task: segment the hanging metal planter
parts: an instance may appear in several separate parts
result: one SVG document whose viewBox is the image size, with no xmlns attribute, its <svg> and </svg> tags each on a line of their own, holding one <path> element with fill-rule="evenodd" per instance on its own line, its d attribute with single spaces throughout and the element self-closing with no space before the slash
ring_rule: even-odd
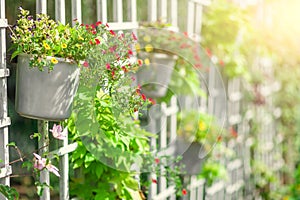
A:
<svg viewBox="0 0 300 200">
<path fill-rule="evenodd" d="M 149 53 L 145 52 L 139 52 L 139 58 L 143 60 L 143 65 L 137 73 L 137 82 L 141 87 L 144 94 L 148 97 L 157 98 L 165 96 L 168 89 L 168 85 L 171 79 L 171 76 L 176 62 L 177 56 L 165 54 L 166 53 L 159 53 L 153 52 Z"/>
<path fill-rule="evenodd" d="M 17 112 L 24 117 L 42 120 L 59 121 L 66 119 L 70 116 L 73 99 L 78 87 L 80 70 L 75 63 L 67 62 L 63 59 L 56 58 L 59 62 L 55 65 L 53 70 L 49 73 L 48 70 L 41 71 L 37 68 L 30 68 L 29 63 L 30 56 L 22 54 L 18 56 L 18 61 L 16 77 L 16 94 L 15 107 Z"/>
</svg>

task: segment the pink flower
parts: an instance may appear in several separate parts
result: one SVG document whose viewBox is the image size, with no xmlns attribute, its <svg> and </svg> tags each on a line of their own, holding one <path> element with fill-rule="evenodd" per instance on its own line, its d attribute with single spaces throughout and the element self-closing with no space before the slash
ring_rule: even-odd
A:
<svg viewBox="0 0 300 200">
<path fill-rule="evenodd" d="M 37 170 L 41 170 L 45 168 L 46 166 L 46 160 L 45 158 L 41 158 L 41 156 L 37 155 L 39 154 L 33 153 L 34 157 L 35 157 L 34 168 L 39 169 Z"/>
<path fill-rule="evenodd" d="M 106 64 L 106 69 L 109 70 L 111 69 L 111 67 L 109 63 Z"/>
<path fill-rule="evenodd" d="M 159 158 L 155 158 L 155 163 L 158 164 L 159 164 L 160 160 Z"/>
<path fill-rule="evenodd" d="M 135 41 L 137 40 L 137 39 L 136 35 L 132 32 L 132 36 Z"/>
<path fill-rule="evenodd" d="M 68 131 L 67 127 L 63 130 L 61 125 L 58 125 L 54 124 L 52 129 L 50 129 L 50 132 L 52 132 L 53 137 L 60 140 L 64 140 L 67 137 Z"/>
<path fill-rule="evenodd" d="M 58 171 L 59 171 L 58 168 L 53 165 L 49 163 L 49 164 L 46 165 L 47 170 L 52 173 L 58 177 L 60 177 L 60 175 Z"/>
<path fill-rule="evenodd" d="M 58 171 L 59 171 L 58 168 L 53 165 L 49 162 L 47 164 L 47 162 L 46 158 L 42 158 L 42 157 L 35 153 L 33 153 L 33 154 L 35 158 L 34 168 L 39 170 L 43 170 L 45 168 L 50 172 L 54 174 L 59 177 L 60 177 L 60 175 Z"/>
<path fill-rule="evenodd" d="M 84 67 L 88 67 L 89 65 L 90 64 L 86 61 L 84 61 L 83 65 Z"/>
</svg>

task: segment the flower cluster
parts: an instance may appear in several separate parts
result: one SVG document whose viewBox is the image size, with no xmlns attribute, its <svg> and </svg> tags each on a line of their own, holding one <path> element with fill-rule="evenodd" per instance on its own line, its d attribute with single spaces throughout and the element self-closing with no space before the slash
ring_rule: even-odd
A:
<svg viewBox="0 0 300 200">
<path fill-rule="evenodd" d="M 146 23 L 142 23 L 140 28 L 137 33 L 139 38 L 137 46 L 136 45 L 137 52 L 144 51 L 149 53 L 154 52 L 158 52 L 173 55 L 177 55 L 181 65 L 184 67 L 194 67 L 198 69 L 204 68 L 208 67 L 209 60 L 205 53 L 202 49 L 197 42 L 190 37 L 186 32 L 182 33 L 176 32 L 170 28 L 170 25 L 157 21 L 158 22 Z M 149 60 L 144 59 L 144 63 L 149 63 Z"/>
</svg>

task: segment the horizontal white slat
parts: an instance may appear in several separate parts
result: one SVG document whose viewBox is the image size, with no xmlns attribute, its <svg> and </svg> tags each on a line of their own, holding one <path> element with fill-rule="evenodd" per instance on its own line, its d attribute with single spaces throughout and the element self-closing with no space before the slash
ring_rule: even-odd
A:
<svg viewBox="0 0 300 200">
<path fill-rule="evenodd" d="M 242 180 L 240 180 L 238 181 L 233 184 L 226 187 L 226 193 L 229 194 L 234 194 L 232 193 L 239 191 L 244 185 L 244 181 Z"/>
<path fill-rule="evenodd" d="M 114 30 L 124 30 L 137 29 L 139 26 L 137 22 L 124 22 L 120 23 L 116 22 L 110 22 L 109 24 L 108 22 L 109 28 L 109 29 Z"/>
<path fill-rule="evenodd" d="M 0 69 L 0 78 L 7 77 L 8 77 L 10 73 L 8 72 L 10 72 L 8 68 L 4 69 Z"/>
<path fill-rule="evenodd" d="M 11 119 L 9 117 L 5 117 L 7 118 L 0 119 L 0 128 L 2 128 L 10 125 L 11 123 Z"/>
<path fill-rule="evenodd" d="M 240 92 L 233 92 L 235 93 L 231 93 L 229 96 L 229 100 L 232 102 L 240 101 L 242 98 L 242 93 Z"/>
<path fill-rule="evenodd" d="M 220 181 L 214 184 L 209 188 L 208 187 L 206 191 L 208 195 L 212 195 L 224 189 L 225 188 L 225 184 L 224 181 Z"/>
<path fill-rule="evenodd" d="M 7 23 L 7 19 L 1 19 L 0 17 L 0 28 L 5 28 L 9 25 Z"/>
<path fill-rule="evenodd" d="M 175 192 L 175 186 L 170 186 L 172 187 L 169 187 L 159 194 L 158 195 L 151 198 L 153 200 L 164 200 L 171 196 L 175 194 L 176 190 Z"/>
<path fill-rule="evenodd" d="M 11 174 L 12 172 L 11 166 L 6 166 L 8 167 L 1 168 L 0 171 L 0 178 L 6 177 L 7 176 Z"/>
<path fill-rule="evenodd" d="M 73 143 L 71 144 L 70 144 L 66 146 L 60 148 L 49 153 L 49 158 L 51 159 L 55 157 L 56 156 L 61 156 L 69 153 L 74 151 L 77 147 L 78 145 L 77 143 Z"/>
<path fill-rule="evenodd" d="M 205 182 L 205 179 L 198 179 L 197 181 L 193 181 L 190 185 L 189 184 L 187 188 L 190 190 L 195 189 L 193 188 L 198 188 L 200 186 L 204 186 Z"/>
<path fill-rule="evenodd" d="M 234 125 L 240 123 L 242 119 L 241 115 L 237 114 L 238 115 L 233 115 L 229 117 L 228 121 L 230 125 Z"/>
<path fill-rule="evenodd" d="M 228 171 L 233 171 L 234 170 L 242 167 L 242 161 L 239 159 L 235 159 L 237 160 L 232 161 L 227 164 L 227 167 Z"/>
</svg>

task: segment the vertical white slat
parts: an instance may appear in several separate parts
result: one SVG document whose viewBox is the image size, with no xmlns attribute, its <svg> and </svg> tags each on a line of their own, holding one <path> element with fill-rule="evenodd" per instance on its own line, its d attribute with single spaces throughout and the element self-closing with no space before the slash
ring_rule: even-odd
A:
<svg viewBox="0 0 300 200">
<path fill-rule="evenodd" d="M 73 20 L 76 19 L 78 20 L 76 21 L 80 23 L 82 23 L 82 17 L 81 4 L 81 0 L 72 0 L 72 15 L 73 26 L 76 22 L 74 21 Z"/>
<path fill-rule="evenodd" d="M 60 184 L 60 200 L 65 200 L 69 199 L 69 156 L 68 154 L 64 154 L 60 159 L 60 180 L 59 178 Z M 63 145 L 64 147 L 68 146 L 68 137 L 66 137 L 63 141 Z"/>
<path fill-rule="evenodd" d="M 160 3 L 160 13 L 159 20 L 160 18 L 163 22 L 167 22 L 168 18 L 167 20 L 167 12 L 168 14 L 167 9 L 167 0 L 161 0 Z"/>
<path fill-rule="evenodd" d="M 148 0 L 148 21 L 152 22 L 157 21 L 157 0 Z"/>
<path fill-rule="evenodd" d="M 102 21 L 104 23 L 108 22 L 107 21 L 107 0 L 97 0 L 97 19 L 98 21 Z"/>
<path fill-rule="evenodd" d="M 197 35 L 201 35 L 202 20 L 203 6 L 202 4 L 196 4 L 196 10 L 195 15 L 196 13 L 195 20 L 195 34 Z"/>
<path fill-rule="evenodd" d="M 131 1 L 130 10 L 130 18 L 131 22 L 137 22 L 137 4 L 136 0 L 131 0 L 130 3 Z"/>
<path fill-rule="evenodd" d="M 65 10 L 65 0 L 55 0 L 55 16 L 56 20 L 62 22 L 60 23 L 64 24 L 66 23 Z"/>
<path fill-rule="evenodd" d="M 2 127 L 0 130 L 0 158 L 2 161 L 2 163 L 0 163 L 0 166 L 5 166 L 7 169 L 9 166 L 9 150 L 7 145 L 9 140 L 8 133 L 8 127 Z M 1 83 L 0 94 L 1 100 L 0 98 L 1 105 L 0 112 L 1 118 L 6 118 L 8 110 L 7 109 L 7 81 L 6 77 L 4 77 L 0 79 Z M 6 32 L 5 27 L 0 27 L 0 69 L 6 69 Z M 0 19 L 5 20 L 5 0 L 0 0 Z M 10 185 L 10 181 L 9 177 L 5 177 L 5 178 L 0 179 L 0 184 L 8 185 L 9 186 Z M 0 198 L 1 200 L 5 200 L 4 196 L 0 193 Z"/>
<path fill-rule="evenodd" d="M 36 0 L 36 12 L 38 13 L 42 13 L 46 14 L 47 12 L 47 0 Z"/>
<path fill-rule="evenodd" d="M 41 140 L 40 138 L 38 146 L 39 148 L 39 155 L 43 157 L 44 156 L 48 154 L 49 150 L 49 140 L 48 129 L 49 125 L 48 121 L 40 120 L 38 120 L 38 130 L 41 135 Z M 49 171 L 44 169 L 40 173 L 40 182 L 45 184 L 50 185 L 50 180 Z M 40 200 L 50 200 L 50 189 L 49 187 L 45 187 L 42 195 L 40 198 Z"/>
<path fill-rule="evenodd" d="M 123 22 L 123 4 L 122 0 L 113 0 L 113 18 L 114 22 Z"/>
<path fill-rule="evenodd" d="M 167 107 L 166 103 L 163 102 L 161 105 L 161 113 L 160 124 L 160 128 L 159 147 L 161 149 L 165 149 L 167 146 L 167 118 L 166 113 Z M 163 175 L 159 180 L 159 192 L 163 192 L 167 187 L 167 182 L 165 177 Z M 165 170 L 163 166 L 161 168 L 161 174 L 165 174 Z"/>
<path fill-rule="evenodd" d="M 157 184 L 152 183 L 149 187 L 148 199 L 152 199 L 157 193 Z M 157 123 L 155 122 L 158 120 L 154 119 L 151 119 L 147 128 L 148 131 L 152 133 L 156 133 L 156 127 Z M 150 140 L 150 146 L 152 151 L 155 152 L 157 149 L 157 138 L 153 137 L 151 137 Z M 150 179 L 154 179 L 157 180 L 157 177 L 155 173 L 151 173 L 150 175 Z"/>
<path fill-rule="evenodd" d="M 177 112 L 173 114 L 170 117 L 170 142 L 175 141 L 177 134 Z M 175 96 L 174 95 L 171 99 L 171 103 L 170 104 L 172 108 L 176 108 L 177 106 L 177 100 Z"/>
<path fill-rule="evenodd" d="M 5 166 L 6 170 L 9 166 L 9 150 L 7 145 L 8 143 L 8 127 L 1 127 L 0 130 L 0 158 L 2 161 L 0 164 L 0 166 Z M 0 96 L 1 107 L 0 110 L 0 117 L 4 119 L 5 117 L 6 119 L 8 111 L 7 108 L 7 81 L 6 77 L 2 77 L 0 80 L 1 81 Z M 0 27 L 0 69 L 6 69 L 6 34 L 5 27 Z M 5 0 L 0 0 L 0 20 L 5 20 Z M 10 185 L 10 181 L 9 177 L 5 177 L 5 178 L 0 179 L 0 184 L 8 185 L 9 186 Z M 1 193 L 0 195 L 0 199 L 6 199 Z"/>
<path fill-rule="evenodd" d="M 187 32 L 189 35 L 193 35 L 194 31 L 194 12 L 195 14 L 194 7 L 194 3 L 190 1 L 188 1 L 187 14 L 188 12 L 187 19 Z"/>
<path fill-rule="evenodd" d="M 171 0 L 171 5 L 170 3 L 171 9 L 171 23 L 173 27 L 178 27 L 178 4 L 177 0 Z"/>
</svg>

